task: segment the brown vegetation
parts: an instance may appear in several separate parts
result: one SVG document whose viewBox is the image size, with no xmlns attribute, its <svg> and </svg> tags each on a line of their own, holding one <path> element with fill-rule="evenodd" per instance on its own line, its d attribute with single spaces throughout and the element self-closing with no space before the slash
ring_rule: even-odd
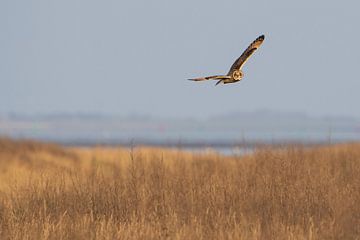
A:
<svg viewBox="0 0 360 240">
<path fill-rule="evenodd" d="M 133 150 L 101 147 L 77 149 L 63 148 L 53 145 L 22 141 L 14 141 L 3 139 L 0 143 L 0 239 L 360 239 L 360 144 L 351 144 L 309 149 L 298 147 L 290 147 L 278 150 L 264 149 L 243 157 L 226 157 L 214 153 L 194 154 L 173 150 L 146 148 L 137 148 Z"/>
</svg>

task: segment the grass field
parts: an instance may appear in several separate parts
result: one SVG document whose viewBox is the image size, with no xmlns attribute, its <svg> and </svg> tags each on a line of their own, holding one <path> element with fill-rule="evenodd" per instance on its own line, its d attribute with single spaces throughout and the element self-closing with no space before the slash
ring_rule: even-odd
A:
<svg viewBox="0 0 360 240">
<path fill-rule="evenodd" d="M 348 144 L 308 149 L 300 147 L 289 147 L 282 149 L 260 149 L 251 154 L 240 157 L 222 156 L 212 152 L 201 154 L 195 154 L 173 150 L 146 148 L 127 149 L 98 147 L 90 148 L 64 148 L 54 145 L 25 141 L 14 141 L 7 139 L 0 139 L 0 239 L 360 239 L 360 144 Z"/>
</svg>

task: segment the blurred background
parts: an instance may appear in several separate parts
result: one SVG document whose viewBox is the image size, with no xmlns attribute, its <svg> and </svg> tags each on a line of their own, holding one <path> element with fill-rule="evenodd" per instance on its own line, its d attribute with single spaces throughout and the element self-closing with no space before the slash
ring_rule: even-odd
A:
<svg viewBox="0 0 360 240">
<path fill-rule="evenodd" d="M 360 140 L 360 117 L 359 98 L 360 81 L 358 73 L 360 48 L 357 44 L 360 38 L 358 9 L 360 5 L 357 1 L 260 1 L 193 1 L 189 0 L 177 1 L 156 0 L 152 1 L 78 0 L 49 1 L 41 0 L 2 0 L 0 4 L 0 135 L 16 138 L 30 138 L 53 141 L 68 144 L 144 144 L 167 145 L 212 146 L 224 147 L 239 144 L 261 142 L 274 143 L 292 141 L 310 143 L 349 141 Z M 265 34 L 266 38 L 264 43 L 243 68 L 245 76 L 241 83 L 215 86 L 213 82 L 190 83 L 187 78 L 226 73 L 234 61 L 251 42 L 261 34 Z"/>
</svg>

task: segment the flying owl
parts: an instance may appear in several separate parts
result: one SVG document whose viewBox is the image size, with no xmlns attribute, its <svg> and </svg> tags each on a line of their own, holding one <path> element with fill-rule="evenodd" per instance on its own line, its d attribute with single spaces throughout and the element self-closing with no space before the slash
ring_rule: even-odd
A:
<svg viewBox="0 0 360 240">
<path fill-rule="evenodd" d="M 263 42 L 266 36 L 262 35 L 261 35 L 249 45 L 249 46 L 242 54 L 233 64 L 230 69 L 227 75 L 217 75 L 205 77 L 189 79 L 187 80 L 196 81 L 213 80 L 217 80 L 217 82 L 215 85 L 222 83 L 226 84 L 230 83 L 234 83 L 240 81 L 243 77 L 244 75 L 241 69 L 244 64 L 250 57 L 260 46 Z"/>
</svg>

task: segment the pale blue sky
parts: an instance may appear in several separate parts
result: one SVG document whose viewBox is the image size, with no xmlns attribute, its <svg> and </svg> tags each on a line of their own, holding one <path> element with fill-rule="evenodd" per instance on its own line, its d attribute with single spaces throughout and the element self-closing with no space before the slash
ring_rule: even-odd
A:
<svg viewBox="0 0 360 240">
<path fill-rule="evenodd" d="M 11 112 L 24 113 L 95 112 L 124 115 L 135 114 L 150 114 L 156 116 L 189 117 L 200 117 L 231 112 L 254 111 L 260 109 L 297 112 L 303 112 L 314 115 L 341 115 L 360 116 L 360 79 L 359 75 L 360 65 L 360 29 L 359 1 L 316 1 L 312 0 L 292 1 L 234 1 L 184 0 L 180 1 L 158 0 L 123 1 L 107 0 L 98 1 L 90 0 L 0 0 L 0 114 Z M 244 67 L 245 77 L 241 83 L 215 86 L 213 82 L 196 83 L 184 80 L 190 77 L 226 73 L 233 62 L 259 34 L 266 34 L 265 42 Z"/>
</svg>

